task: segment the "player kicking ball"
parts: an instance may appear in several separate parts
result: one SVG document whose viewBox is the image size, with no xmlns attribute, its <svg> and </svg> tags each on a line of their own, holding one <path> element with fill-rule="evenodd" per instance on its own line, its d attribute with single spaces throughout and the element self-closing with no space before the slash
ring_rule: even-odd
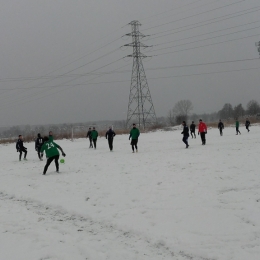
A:
<svg viewBox="0 0 260 260">
<path fill-rule="evenodd" d="M 48 157 L 46 164 L 44 168 L 43 175 L 45 175 L 47 171 L 49 166 L 52 162 L 54 159 L 56 167 L 56 172 L 59 172 L 59 157 L 60 155 L 58 149 L 61 151 L 62 155 L 63 156 L 65 157 L 66 155 L 60 146 L 54 142 L 50 140 L 49 139 L 46 135 L 43 139 L 44 143 L 41 148 L 41 154 L 43 157 L 43 152 L 45 151 L 47 159 Z"/>
</svg>

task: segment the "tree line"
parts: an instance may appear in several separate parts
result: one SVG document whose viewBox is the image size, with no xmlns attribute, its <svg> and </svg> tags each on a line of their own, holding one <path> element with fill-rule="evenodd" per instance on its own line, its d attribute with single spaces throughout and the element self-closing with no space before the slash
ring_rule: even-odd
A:
<svg viewBox="0 0 260 260">
<path fill-rule="evenodd" d="M 154 128 L 161 127 L 179 125 L 184 121 L 192 120 L 193 121 L 197 121 L 201 118 L 206 122 L 217 122 L 219 119 L 224 120 L 235 120 L 236 118 L 247 117 L 256 117 L 260 118 L 260 104 L 255 100 L 250 100 L 247 104 L 245 109 L 241 103 L 233 107 L 230 103 L 225 103 L 222 109 L 216 112 L 200 114 L 192 113 L 193 109 L 193 103 L 189 100 L 179 100 L 174 106 L 168 113 L 167 117 L 161 117 L 157 118 L 158 125 Z M 119 120 L 117 121 L 109 121 L 91 122 L 71 124 L 46 125 L 32 126 L 28 125 L 22 126 L 16 126 L 8 127 L 0 129 L 0 138 L 12 138 L 16 137 L 20 134 L 28 137 L 33 140 L 37 135 L 39 133 L 46 135 L 51 129 L 57 137 L 70 138 L 72 130 L 75 126 L 80 126 L 77 128 L 75 128 L 75 134 L 80 134 L 84 136 L 85 131 L 86 132 L 88 127 L 96 127 L 100 130 L 104 130 L 111 126 L 118 130 L 126 130 L 126 120 Z"/>
<path fill-rule="evenodd" d="M 247 104 L 245 109 L 241 103 L 233 107 L 230 103 L 225 103 L 222 109 L 216 112 L 205 114 L 191 114 L 193 107 L 191 100 L 179 100 L 174 106 L 168 113 L 167 118 L 167 123 L 172 126 L 181 124 L 183 121 L 187 121 L 190 119 L 195 121 L 202 117 L 204 121 L 210 122 L 214 122 L 219 119 L 224 120 L 234 120 L 243 117 L 260 117 L 260 107 L 259 103 L 255 100 L 250 100 Z"/>
</svg>

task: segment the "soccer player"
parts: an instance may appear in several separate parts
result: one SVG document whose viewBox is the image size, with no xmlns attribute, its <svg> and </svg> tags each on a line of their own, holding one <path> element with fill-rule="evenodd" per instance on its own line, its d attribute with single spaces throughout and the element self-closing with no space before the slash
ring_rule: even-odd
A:
<svg viewBox="0 0 260 260">
<path fill-rule="evenodd" d="M 138 148 L 137 146 L 138 140 L 140 133 L 139 129 L 137 127 L 136 129 L 136 124 L 133 124 L 133 127 L 130 132 L 129 139 L 129 141 L 132 137 L 131 143 L 132 147 L 132 151 L 133 153 L 135 152 L 134 147 L 136 150 L 136 152 L 138 152 Z"/>
<path fill-rule="evenodd" d="M 189 134 L 189 130 L 188 126 L 187 126 L 185 121 L 182 122 L 183 128 L 183 130 L 181 134 L 183 134 L 183 138 L 182 141 L 186 144 L 186 148 L 187 148 L 189 147 L 188 142 Z"/>
<path fill-rule="evenodd" d="M 240 120 L 236 119 L 236 124 L 235 122 L 236 128 L 236 135 L 238 135 L 238 132 L 241 136 L 241 132 L 239 130 L 239 121 Z"/>
<path fill-rule="evenodd" d="M 43 160 L 40 153 L 41 148 L 43 144 L 43 138 L 42 138 L 40 133 L 38 133 L 38 136 L 36 140 L 35 141 L 35 150 L 37 151 L 39 159 L 42 161 Z"/>
<path fill-rule="evenodd" d="M 24 147 L 23 142 L 23 136 L 21 135 L 19 135 L 19 137 L 17 141 L 16 146 L 17 152 L 21 153 L 19 155 L 19 161 L 21 161 L 22 154 L 24 151 L 24 160 L 28 160 L 26 159 L 27 153 L 27 149 L 28 148 Z"/>
<path fill-rule="evenodd" d="M 60 156 L 58 149 L 61 151 L 62 155 L 63 156 L 65 157 L 66 155 L 60 146 L 54 142 L 50 140 L 49 139 L 46 135 L 43 139 L 44 143 L 41 148 L 41 156 L 43 156 L 43 152 L 45 151 L 47 159 L 48 157 L 46 164 L 44 168 L 43 175 L 45 175 L 47 171 L 49 166 L 54 159 L 56 167 L 56 172 L 59 172 L 59 154 Z"/>
<path fill-rule="evenodd" d="M 202 145 L 205 145 L 206 143 L 206 136 L 205 136 L 207 133 L 207 128 L 206 124 L 202 121 L 202 119 L 199 120 L 198 135 L 202 136 L 201 137 L 202 143 Z"/>
<path fill-rule="evenodd" d="M 190 132 L 193 139 L 193 134 L 195 139 L 196 137 L 195 131 L 196 125 L 194 123 L 194 121 L 192 121 L 192 124 L 190 126 Z"/>
<path fill-rule="evenodd" d="M 113 139 L 116 134 L 112 129 L 110 126 L 109 129 L 106 133 L 106 139 L 108 139 L 108 143 L 109 145 L 110 151 L 113 151 Z"/>
<path fill-rule="evenodd" d="M 224 129 L 224 125 L 222 121 L 220 120 L 219 119 L 218 128 L 220 132 L 220 136 L 224 135 L 223 134 L 222 130 Z"/>
<path fill-rule="evenodd" d="M 249 130 L 250 122 L 247 117 L 246 120 L 245 125 L 248 132 L 251 130 Z"/>
<path fill-rule="evenodd" d="M 95 128 L 94 126 L 93 129 L 91 132 L 91 137 L 93 141 L 94 147 L 96 150 L 96 145 L 98 134 L 98 133 Z"/>
<path fill-rule="evenodd" d="M 92 140 L 92 136 L 91 135 L 92 130 L 90 127 L 89 130 L 88 130 L 86 138 L 89 138 L 90 145 L 89 148 L 93 148 Z"/>
</svg>

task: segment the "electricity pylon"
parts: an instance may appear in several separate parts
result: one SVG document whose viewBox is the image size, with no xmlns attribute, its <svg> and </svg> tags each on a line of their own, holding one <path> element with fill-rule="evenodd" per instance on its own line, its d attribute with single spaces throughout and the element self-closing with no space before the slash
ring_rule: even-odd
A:
<svg viewBox="0 0 260 260">
<path fill-rule="evenodd" d="M 131 123 L 135 123 L 141 128 L 145 128 L 149 126 L 154 125 L 157 121 L 153 103 L 148 85 L 146 76 L 142 61 L 147 56 L 141 53 L 140 49 L 149 47 L 139 41 L 146 36 L 139 32 L 139 27 L 141 24 L 135 20 L 130 23 L 132 28 L 132 32 L 125 35 L 132 36 L 132 42 L 123 46 L 133 46 L 133 54 L 126 56 L 129 57 L 133 57 L 133 61 L 131 82 L 129 100 L 127 118 L 126 124 L 128 128 Z"/>
</svg>

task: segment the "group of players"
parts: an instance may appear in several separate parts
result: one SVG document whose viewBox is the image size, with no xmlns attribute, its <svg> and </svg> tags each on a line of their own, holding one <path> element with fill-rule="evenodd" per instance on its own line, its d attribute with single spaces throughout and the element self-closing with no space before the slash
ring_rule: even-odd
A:
<svg viewBox="0 0 260 260">
<path fill-rule="evenodd" d="M 35 150 L 37 151 L 39 159 L 42 161 L 43 159 L 43 154 L 45 150 L 47 160 L 43 171 L 43 175 L 45 175 L 47 171 L 49 166 L 52 162 L 54 159 L 56 168 L 56 172 L 59 172 L 59 158 L 60 154 L 58 150 L 60 150 L 63 156 L 65 157 L 66 155 L 61 147 L 53 141 L 53 135 L 52 131 L 50 131 L 48 136 L 42 137 L 40 133 L 38 135 L 36 140 L 35 141 Z M 26 160 L 27 153 L 27 149 L 28 148 L 24 147 L 23 140 L 23 136 L 19 134 L 19 137 L 16 143 L 16 148 L 19 153 L 19 161 L 21 161 L 22 155 L 23 152 L 24 154 L 24 158 L 22 159 Z"/>
<path fill-rule="evenodd" d="M 138 140 L 140 133 L 139 129 L 136 126 L 136 124 L 133 124 L 133 126 L 130 132 L 129 139 L 129 140 L 131 139 L 132 152 L 138 152 L 138 148 L 137 146 Z M 89 128 L 86 138 L 88 138 L 90 143 L 89 148 L 93 148 L 93 143 L 94 145 L 94 149 L 96 149 L 98 133 L 95 128 L 94 126 L 93 129 Z M 113 127 L 109 127 L 108 131 L 106 132 L 105 136 L 108 141 L 109 148 L 112 153 L 113 150 L 113 140 L 116 135 L 116 134 L 112 128 Z"/>
<path fill-rule="evenodd" d="M 193 121 L 189 128 L 184 120 L 183 122 L 182 122 L 183 128 L 183 130 L 181 134 L 183 134 L 183 138 L 182 141 L 186 144 L 186 148 L 190 147 L 189 146 L 188 141 L 190 131 L 192 138 L 196 138 L 196 132 L 195 134 L 196 126 Z M 206 140 L 207 128 L 206 124 L 200 118 L 199 122 L 198 131 L 198 135 L 201 135 L 202 145 L 204 145 L 206 144 Z M 220 132 L 220 136 L 223 136 L 223 132 L 224 126 L 223 122 L 220 120 L 219 119 L 218 128 Z M 236 135 L 240 134 L 241 136 L 241 132 L 239 130 L 239 126 L 240 124 L 238 119 L 237 118 L 235 123 L 236 129 Z M 246 130 L 249 132 L 250 121 L 246 117 L 245 127 L 246 125 Z"/>
<path fill-rule="evenodd" d="M 45 151 L 46 155 L 47 161 L 43 171 L 43 175 L 45 175 L 47 171 L 49 166 L 54 159 L 56 168 L 56 172 L 59 172 L 59 158 L 60 154 L 58 150 L 60 150 L 64 158 L 66 155 L 61 147 L 53 141 L 53 134 L 51 130 L 48 136 L 42 137 L 39 132 L 37 138 L 35 141 L 35 149 L 37 153 L 40 160 L 43 161 L 43 154 Z M 140 132 L 138 128 L 136 128 L 136 124 L 133 124 L 133 127 L 130 132 L 129 140 L 132 138 L 131 144 L 133 153 L 138 151 L 137 142 L 138 144 L 138 139 Z M 24 154 L 24 160 L 27 160 L 26 155 L 27 157 L 27 148 L 24 146 L 23 137 L 24 136 L 20 135 L 16 143 L 16 149 L 19 154 L 19 161 L 21 161 L 23 152 Z M 93 143 L 96 150 L 98 133 L 94 126 L 92 130 L 90 127 L 86 137 L 89 138 L 90 144 L 89 148 L 93 148 Z M 114 131 L 110 126 L 106 134 L 106 138 L 108 141 L 110 151 L 113 151 L 113 140 L 116 135 Z"/>
<path fill-rule="evenodd" d="M 60 150 L 64 158 L 66 155 L 61 147 L 53 141 L 53 134 L 51 130 L 48 136 L 42 137 L 40 133 L 39 133 L 35 142 L 35 149 L 37 152 L 39 158 L 42 162 L 44 150 L 46 154 L 47 161 L 43 171 L 43 175 L 45 175 L 47 171 L 49 166 L 54 159 L 57 173 L 59 170 L 59 158 L 60 154 L 58 150 Z M 183 127 L 183 132 L 182 130 L 183 137 L 182 141 L 184 142 L 187 148 L 189 147 L 188 140 L 190 131 L 192 138 L 196 138 L 196 126 L 193 120 L 189 128 L 184 120 L 182 123 Z M 138 139 L 140 135 L 140 132 L 135 123 L 130 131 L 129 140 L 131 139 L 132 153 L 138 152 L 138 146 L 137 148 Z M 93 129 L 89 128 L 86 136 L 89 140 L 90 144 L 89 148 L 93 148 L 96 149 L 97 143 L 98 133 L 94 126 Z M 19 161 L 21 161 L 23 152 L 24 154 L 24 160 L 26 160 L 27 153 L 27 149 L 23 143 L 23 136 L 19 134 L 19 137 L 16 143 L 16 148 L 19 153 Z M 206 145 L 207 125 L 200 118 L 198 128 L 198 133 L 201 137 L 202 145 Z M 110 126 L 105 136 L 108 141 L 109 148 L 112 153 L 113 149 L 113 140 L 116 134 Z M 221 136 L 223 135 L 224 123 L 219 119 L 218 128 Z M 240 121 L 236 120 L 236 135 L 241 134 L 239 130 L 239 122 Z M 247 117 L 245 124 L 247 131 L 249 131 L 250 122 Z"/>
</svg>

